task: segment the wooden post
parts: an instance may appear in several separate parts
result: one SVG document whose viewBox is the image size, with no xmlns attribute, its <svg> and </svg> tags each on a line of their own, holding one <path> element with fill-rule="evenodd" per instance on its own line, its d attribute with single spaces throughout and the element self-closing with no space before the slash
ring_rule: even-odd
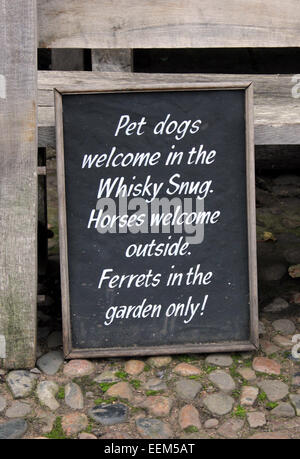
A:
<svg viewBox="0 0 300 459">
<path fill-rule="evenodd" d="M 35 365 L 36 328 L 37 250 L 37 95 L 37 67 L 36 0 L 0 0 L 0 162 L 1 166 L 0 171 L 0 364 L 7 368 L 29 368 Z"/>
<path fill-rule="evenodd" d="M 133 72 L 133 66 L 132 49 L 92 49 L 92 71 L 111 72 Z"/>
</svg>

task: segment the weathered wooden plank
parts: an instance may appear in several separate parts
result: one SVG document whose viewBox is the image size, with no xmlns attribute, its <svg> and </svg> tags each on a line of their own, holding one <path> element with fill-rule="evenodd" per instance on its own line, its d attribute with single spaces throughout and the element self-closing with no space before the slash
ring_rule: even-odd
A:
<svg viewBox="0 0 300 459">
<path fill-rule="evenodd" d="M 300 4 L 298 0 L 225 0 L 84 0 L 38 0 L 39 34 L 39 46 L 57 48 L 172 48 L 275 47 L 300 47 L 299 21 L 300 13 Z"/>
<path fill-rule="evenodd" d="M 54 110 L 53 87 L 61 88 L 72 85 L 81 86 L 88 90 L 97 87 L 121 89 L 134 88 L 136 81 L 140 84 L 163 87 L 171 82 L 178 83 L 238 81 L 254 81 L 255 142 L 257 145 L 280 144 L 300 144 L 300 99 L 292 98 L 292 89 L 294 85 L 291 75 L 240 75 L 196 74 L 175 75 L 165 74 L 156 75 L 152 74 L 113 73 L 87 72 L 39 72 L 39 146 L 55 146 L 54 123 Z"/>
<path fill-rule="evenodd" d="M 32 367 L 35 363 L 36 325 L 37 255 L 37 188 L 36 103 L 37 99 L 36 56 L 37 39 L 36 32 L 36 0 L 0 0 L 0 71 L 3 90 L 0 99 L 0 216 L 0 333 L 2 344 L 0 351 L 0 360 L 6 368 L 21 368 Z"/>
</svg>

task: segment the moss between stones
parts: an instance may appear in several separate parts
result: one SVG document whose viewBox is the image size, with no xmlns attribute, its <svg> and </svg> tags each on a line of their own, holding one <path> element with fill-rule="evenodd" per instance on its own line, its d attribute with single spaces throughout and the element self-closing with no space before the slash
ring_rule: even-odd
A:
<svg viewBox="0 0 300 459">
<path fill-rule="evenodd" d="M 147 390 L 146 392 L 146 396 L 152 396 L 161 394 L 165 391 L 161 390 Z"/>
<path fill-rule="evenodd" d="M 65 398 L 65 388 L 62 386 L 61 386 L 58 391 L 57 396 L 56 394 L 57 399 L 61 400 Z"/>
<path fill-rule="evenodd" d="M 205 365 L 203 368 L 203 370 L 205 374 L 209 374 L 213 371 L 217 369 L 219 367 L 212 365 Z"/>
<path fill-rule="evenodd" d="M 238 405 L 234 410 L 232 414 L 232 416 L 239 417 L 237 418 L 242 418 L 242 419 L 246 417 L 247 412 L 245 408 L 240 405 Z"/>
<path fill-rule="evenodd" d="M 141 385 L 141 381 L 140 381 L 136 379 L 132 379 L 134 380 L 130 380 L 130 384 L 136 389 L 139 389 Z"/>
<path fill-rule="evenodd" d="M 267 403 L 266 404 L 266 408 L 270 410 L 271 410 L 277 407 L 278 405 L 278 403 L 274 402 L 269 402 Z"/>
<path fill-rule="evenodd" d="M 62 427 L 62 419 L 61 417 L 57 417 L 54 422 L 53 427 L 50 433 L 46 434 L 45 435 L 46 438 L 53 439 L 66 439 L 68 438 L 65 434 Z"/>
<path fill-rule="evenodd" d="M 189 426 L 186 428 L 184 430 L 185 433 L 194 433 L 199 432 L 199 430 L 196 426 L 190 425 L 192 426 Z"/>
<path fill-rule="evenodd" d="M 97 405 L 103 404 L 107 404 L 115 402 L 117 399 L 117 397 L 111 397 L 106 399 L 102 398 L 98 398 L 94 400 L 94 404 Z"/>
<path fill-rule="evenodd" d="M 188 363 L 194 362 L 198 359 L 194 356 L 192 355 L 178 355 L 176 358 L 177 360 L 181 362 Z"/>
<path fill-rule="evenodd" d="M 261 402 L 265 402 L 267 398 L 267 396 L 265 392 L 263 391 L 261 391 L 258 396 L 257 399 L 257 400 Z"/>
<path fill-rule="evenodd" d="M 127 381 L 128 379 L 128 374 L 124 371 L 117 371 L 116 373 L 115 371 L 115 376 L 120 379 L 124 381 Z"/>
<path fill-rule="evenodd" d="M 187 377 L 189 378 L 187 379 L 194 380 L 199 380 L 203 378 L 203 375 L 191 375 Z"/>
<path fill-rule="evenodd" d="M 104 393 L 111 387 L 116 384 L 116 382 L 112 382 L 108 383 L 109 382 L 102 382 L 104 383 L 99 383 L 99 385 L 103 393 Z"/>
</svg>

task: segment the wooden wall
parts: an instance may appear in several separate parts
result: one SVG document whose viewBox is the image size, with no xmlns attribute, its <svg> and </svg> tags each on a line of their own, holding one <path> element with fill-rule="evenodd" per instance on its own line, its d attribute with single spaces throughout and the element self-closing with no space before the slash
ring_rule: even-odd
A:
<svg viewBox="0 0 300 459">
<path fill-rule="evenodd" d="M 39 46 L 55 48 L 182 48 L 269 47 L 300 47 L 299 21 L 300 13 L 300 1 L 294 0 L 127 0 L 38 0 Z"/>
<path fill-rule="evenodd" d="M 168 74 L 160 74 L 160 87 L 171 81 L 177 82 L 238 81 L 254 81 L 255 140 L 256 145 L 300 144 L 300 117 L 299 100 L 292 97 L 292 90 L 293 86 L 292 75 L 247 75 L 191 74 L 183 75 L 177 74 L 172 76 Z M 106 88 L 110 88 L 110 74 L 97 72 L 59 72 L 55 71 L 45 72 L 41 71 L 38 76 L 39 130 L 39 146 L 55 146 L 54 113 L 53 87 L 64 87 L 76 84 L 91 89 L 96 86 Z M 119 80 L 119 88 L 124 88 L 134 85 L 133 81 L 137 81 L 152 84 L 152 74 L 136 74 L 119 72 L 118 77 L 113 76 Z"/>
<path fill-rule="evenodd" d="M 38 129 L 40 147 L 55 146 L 54 131 L 53 88 L 79 83 L 87 87 L 109 85 L 110 75 L 101 71 L 119 72 L 119 87 L 132 86 L 132 48 L 233 48 L 300 47 L 299 19 L 300 15 L 300 0 L 183 0 L 0 0 L 0 159 L 1 163 L 0 182 L 0 363 L 9 368 L 25 368 L 35 365 L 36 326 L 37 244 L 37 103 L 39 116 Z M 253 80 L 255 88 L 255 141 L 257 145 L 300 144 L 300 120 L 299 99 L 292 97 L 293 75 L 186 75 L 185 81 Z M 36 47 L 53 48 L 53 66 L 64 71 L 39 72 L 37 97 L 37 74 Z M 74 72 L 82 67 L 82 48 L 92 48 L 93 72 Z M 72 48 L 78 63 L 76 68 L 66 62 L 62 48 Z M 151 75 L 138 74 L 133 77 L 151 84 Z M 170 78 L 175 82 L 182 77 L 169 77 L 165 74 L 160 76 L 162 85 Z"/>
</svg>

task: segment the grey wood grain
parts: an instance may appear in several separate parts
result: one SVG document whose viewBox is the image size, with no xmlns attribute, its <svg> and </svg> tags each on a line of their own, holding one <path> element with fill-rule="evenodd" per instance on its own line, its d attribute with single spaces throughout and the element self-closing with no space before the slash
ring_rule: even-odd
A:
<svg viewBox="0 0 300 459">
<path fill-rule="evenodd" d="M 256 75 L 184 74 L 140 74 L 116 72 L 107 73 L 97 72 L 39 72 L 38 78 L 39 94 L 39 146 L 55 146 L 54 119 L 54 110 L 53 87 L 60 88 L 74 86 L 88 90 L 101 86 L 104 90 L 111 89 L 121 90 L 132 89 L 141 85 L 156 85 L 157 89 L 167 87 L 170 83 L 179 84 L 187 84 L 200 82 L 253 81 L 254 85 L 254 111 L 255 133 L 255 145 L 291 145 L 300 143 L 300 99 L 292 98 L 292 90 L 293 86 L 292 75 Z"/>
<path fill-rule="evenodd" d="M 298 0 L 267 0 L 263 1 L 253 0 L 126 0 L 38 0 L 39 30 L 39 46 L 55 48 L 182 48 L 269 47 L 300 47 L 299 21 L 300 13 L 300 4 Z"/>
</svg>

